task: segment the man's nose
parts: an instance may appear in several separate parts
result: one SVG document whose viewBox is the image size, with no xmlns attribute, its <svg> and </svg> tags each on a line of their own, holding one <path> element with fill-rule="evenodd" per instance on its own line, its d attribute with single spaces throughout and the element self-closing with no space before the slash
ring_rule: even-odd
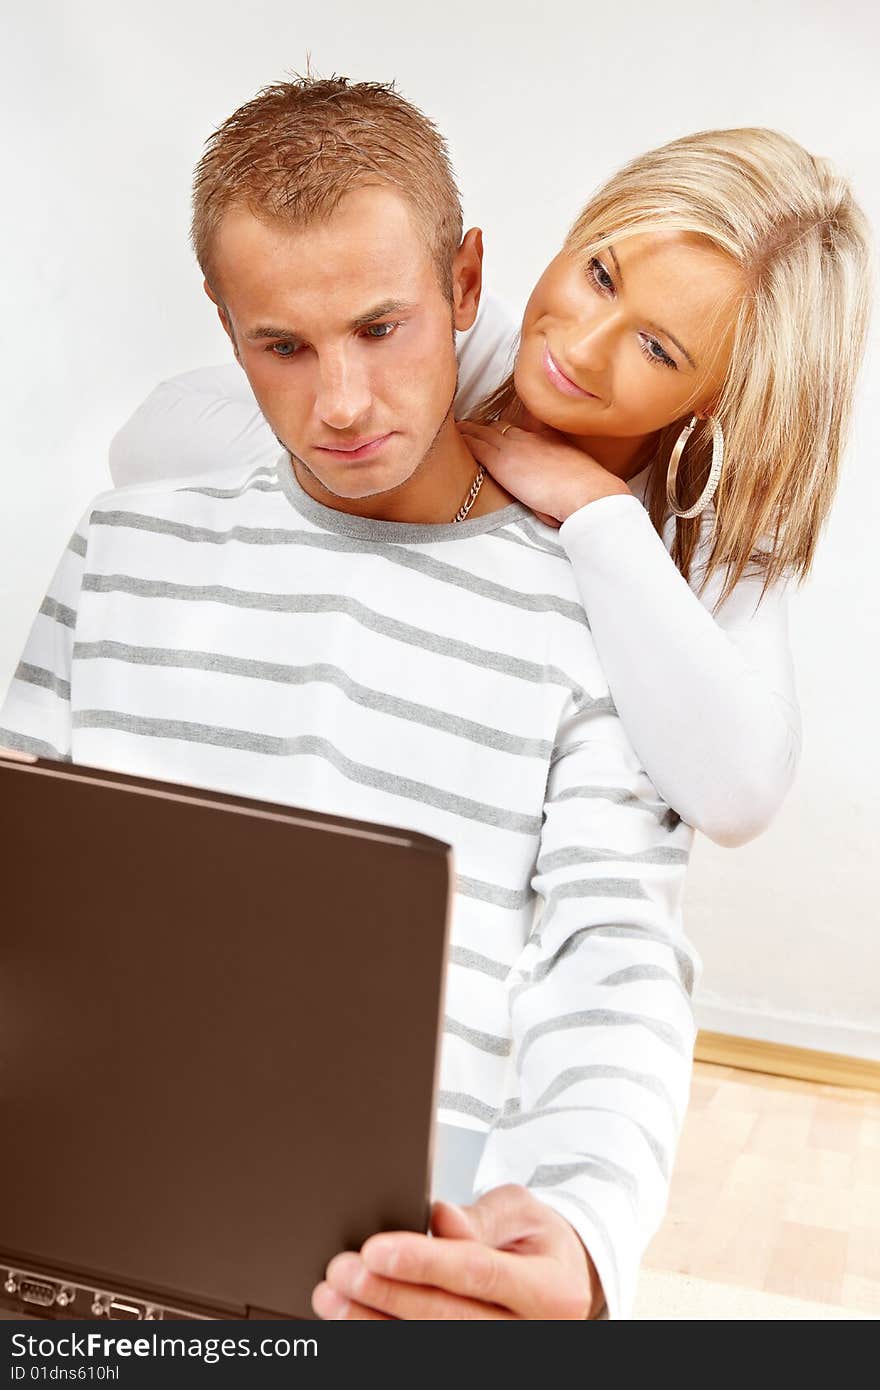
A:
<svg viewBox="0 0 880 1390">
<path fill-rule="evenodd" d="M 349 429 L 368 412 L 372 399 L 368 378 L 365 370 L 347 355 L 337 354 L 320 362 L 316 403 L 316 411 L 322 423 L 335 430 Z"/>
</svg>

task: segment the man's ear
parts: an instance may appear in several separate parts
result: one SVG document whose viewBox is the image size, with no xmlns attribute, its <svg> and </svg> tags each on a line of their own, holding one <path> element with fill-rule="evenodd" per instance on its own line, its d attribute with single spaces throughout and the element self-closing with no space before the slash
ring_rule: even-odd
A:
<svg viewBox="0 0 880 1390">
<path fill-rule="evenodd" d="M 472 228 L 465 235 L 453 263 L 453 323 L 457 330 L 468 330 L 474 323 L 481 298 L 483 248 L 482 231 L 478 228 Z"/>
<path fill-rule="evenodd" d="M 230 340 L 236 360 L 240 361 L 236 340 L 227 310 L 211 288 L 209 282 L 205 279 L 202 284 L 205 292 L 217 309 L 218 316 L 222 325 Z"/>
</svg>

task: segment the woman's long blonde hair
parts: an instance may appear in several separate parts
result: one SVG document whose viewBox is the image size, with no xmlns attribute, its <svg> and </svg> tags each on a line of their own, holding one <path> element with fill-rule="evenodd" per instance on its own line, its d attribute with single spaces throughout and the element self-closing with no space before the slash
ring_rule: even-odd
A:
<svg viewBox="0 0 880 1390">
<path fill-rule="evenodd" d="M 741 269 L 745 289 L 737 319 L 730 368 L 714 410 L 725 436 L 725 465 L 716 497 L 710 548 L 702 583 L 718 570 L 726 575 L 718 603 L 726 598 L 747 568 L 754 565 L 764 576 L 764 590 L 785 572 L 803 578 L 809 573 L 819 535 L 834 496 L 867 330 L 870 303 L 871 251 L 867 222 L 849 187 L 827 160 L 812 156 L 791 138 L 769 129 L 743 128 L 696 133 L 673 141 L 632 161 L 610 179 L 586 205 L 568 234 L 564 248 L 587 259 L 614 241 L 649 230 L 678 230 L 699 235 L 732 258 Z M 691 436 L 678 471 L 679 505 L 691 505 L 705 484 L 711 457 L 711 431 L 704 422 Z M 647 500 L 652 522 L 660 531 L 669 517 L 665 481 L 670 452 L 687 416 L 657 433 Z M 677 519 L 671 556 L 689 580 L 705 518 Z M 520 408 L 512 375 L 476 412 L 479 419 L 515 418 Z"/>
</svg>

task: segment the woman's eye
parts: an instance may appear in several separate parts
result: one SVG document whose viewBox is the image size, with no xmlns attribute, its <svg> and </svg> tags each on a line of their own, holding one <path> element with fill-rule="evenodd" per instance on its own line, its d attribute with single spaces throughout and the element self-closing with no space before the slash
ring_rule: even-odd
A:
<svg viewBox="0 0 880 1390">
<path fill-rule="evenodd" d="M 663 348 L 657 340 L 646 335 L 638 335 L 641 350 L 650 363 L 677 370 L 677 364 Z M 597 257 L 592 257 L 588 263 L 588 273 L 598 291 L 606 295 L 613 294 L 615 290 L 614 281 L 603 264 Z"/>
<path fill-rule="evenodd" d="M 595 257 L 592 257 L 588 264 L 588 272 L 595 285 L 604 293 L 613 292 L 614 288 L 614 282 L 602 262 Z"/>
<path fill-rule="evenodd" d="M 656 339 L 640 336 L 640 343 L 641 349 L 649 362 L 677 370 L 677 364 L 662 347 Z"/>
<path fill-rule="evenodd" d="M 394 331 L 399 325 L 395 323 L 382 323 L 378 324 L 369 325 L 366 330 L 366 335 L 377 340 L 391 336 Z"/>
</svg>

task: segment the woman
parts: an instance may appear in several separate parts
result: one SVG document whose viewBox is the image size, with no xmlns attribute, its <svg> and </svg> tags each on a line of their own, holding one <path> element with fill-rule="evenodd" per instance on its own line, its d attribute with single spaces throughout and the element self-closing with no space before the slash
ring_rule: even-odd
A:
<svg viewBox="0 0 880 1390">
<path fill-rule="evenodd" d="M 866 222 L 842 179 L 789 138 L 768 129 L 709 131 L 676 140 L 631 162 L 591 199 L 528 300 L 515 372 L 475 413 L 480 423 L 461 425 L 476 456 L 505 488 L 559 528 L 558 539 L 573 564 L 611 690 L 632 742 L 661 794 L 687 820 L 721 844 L 742 844 L 766 827 L 792 781 L 799 753 L 800 727 L 786 633 L 786 593 L 792 581 L 807 576 L 834 490 L 867 328 L 869 251 Z"/>
<path fill-rule="evenodd" d="M 787 592 L 808 570 L 832 499 L 867 325 L 868 238 L 865 220 L 843 181 L 789 138 L 765 129 L 701 132 L 666 145 L 626 165 L 591 199 L 528 301 L 515 371 L 461 427 L 476 457 L 504 487 L 549 523 L 544 542 L 561 547 L 574 568 L 611 690 L 634 747 L 662 796 L 683 818 L 722 845 L 742 844 L 766 828 L 792 781 L 800 749 L 800 723 L 787 637 Z M 112 442 L 111 465 L 117 484 L 143 476 L 143 460 L 175 456 L 165 471 L 188 473 L 206 467 L 217 449 L 257 461 L 278 451 L 237 366 L 196 372 L 159 387 Z M 495 305 L 461 351 L 460 416 L 501 373 L 508 342 Z"/>
</svg>

